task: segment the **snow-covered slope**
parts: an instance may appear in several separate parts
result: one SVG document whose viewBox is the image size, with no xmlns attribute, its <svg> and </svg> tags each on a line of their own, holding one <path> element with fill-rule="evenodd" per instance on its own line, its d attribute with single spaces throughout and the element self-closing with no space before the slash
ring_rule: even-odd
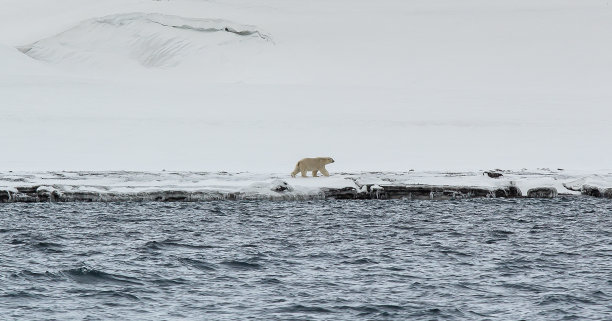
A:
<svg viewBox="0 0 612 321">
<path fill-rule="evenodd" d="M 28 57 L 22 54 L 15 48 L 4 45 L 0 45 L 0 62 L 0 70 L 2 70 L 2 79 L 8 82 L 9 77 L 20 75 L 29 75 L 42 73 L 43 69 L 42 64 L 38 64 Z"/>
<path fill-rule="evenodd" d="M 161 14 L 128 13 L 107 16 L 87 20 L 64 32 L 23 47 L 22 51 L 32 58 L 54 64 L 61 64 L 69 68 L 86 68 L 103 67 L 114 72 L 131 63 L 137 63 L 146 67 L 174 67 L 187 60 L 209 61 L 213 62 L 222 58 L 234 60 L 240 60 L 248 57 L 245 48 L 247 41 L 271 42 L 270 36 L 254 27 L 242 25 L 220 19 L 197 19 Z"/>
<path fill-rule="evenodd" d="M 612 81 L 612 43 L 606 40 L 612 27 L 612 9 L 606 0 L 495 1 L 481 0 L 400 1 L 246 0 L 208 1 L 184 0 L 161 1 L 127 0 L 3 0 L 0 17 L 0 134 L 4 138 L 0 169 L 9 170 L 163 170 L 290 171 L 297 160 L 307 156 L 333 156 L 337 161 L 330 170 L 368 171 L 421 169 L 552 168 L 598 169 L 610 167 L 612 129 L 609 125 Z"/>
</svg>

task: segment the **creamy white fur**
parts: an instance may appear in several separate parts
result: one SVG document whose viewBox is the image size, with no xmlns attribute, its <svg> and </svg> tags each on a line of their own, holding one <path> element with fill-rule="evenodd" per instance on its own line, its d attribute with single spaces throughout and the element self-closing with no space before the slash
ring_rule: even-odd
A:
<svg viewBox="0 0 612 321">
<path fill-rule="evenodd" d="M 315 158 L 304 158 L 299 161 L 296 165 L 294 170 L 291 174 L 292 177 L 295 177 L 298 172 L 301 172 L 301 177 L 306 177 L 306 171 L 312 171 L 312 176 L 317 178 L 317 172 L 321 172 L 325 176 L 329 176 L 329 174 L 325 167 L 326 164 L 334 163 L 333 158 L 329 157 L 317 157 Z"/>
</svg>

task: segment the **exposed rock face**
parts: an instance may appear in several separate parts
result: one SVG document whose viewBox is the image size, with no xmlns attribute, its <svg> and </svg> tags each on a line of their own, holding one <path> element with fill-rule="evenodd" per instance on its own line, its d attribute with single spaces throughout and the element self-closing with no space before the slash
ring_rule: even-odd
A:
<svg viewBox="0 0 612 321">
<path fill-rule="evenodd" d="M 287 182 L 279 180 L 274 180 L 276 181 L 271 182 L 272 187 L 271 188 L 272 191 L 279 192 L 290 192 L 294 190 L 292 186 L 290 186 Z"/>
<path fill-rule="evenodd" d="M 522 193 L 520 189 L 515 186 L 509 186 L 507 187 L 495 190 L 495 197 L 500 198 L 500 197 L 509 198 L 518 198 L 522 197 Z"/>
<path fill-rule="evenodd" d="M 131 193 L 103 193 L 88 191 L 80 191 L 62 192 L 55 190 L 52 191 L 35 186 L 30 188 L 18 188 L 17 192 L 11 191 L 0 191 L 0 203 L 15 202 L 112 202 L 135 201 L 160 201 L 164 202 L 181 201 L 200 201 L 229 199 L 229 195 L 217 192 L 206 192 L 173 190 Z"/>
<path fill-rule="evenodd" d="M 594 186 L 586 185 L 585 184 L 582 188 L 581 194 L 584 195 L 596 197 L 602 197 L 602 194 L 599 188 Z"/>
<path fill-rule="evenodd" d="M 0 203 L 6 203 L 11 201 L 11 196 L 10 192 L 6 191 L 0 191 Z"/>
<path fill-rule="evenodd" d="M 428 199 L 432 200 L 457 199 L 481 197 L 494 197 L 494 193 L 490 190 L 481 188 L 459 187 L 422 186 L 382 186 L 385 192 L 381 195 L 383 199 Z"/>
<path fill-rule="evenodd" d="M 552 187 L 540 187 L 542 188 L 537 188 L 529 189 L 527 193 L 527 197 L 530 198 L 553 198 L 557 197 L 558 194 L 556 188 Z"/>
<path fill-rule="evenodd" d="M 600 198 L 605 198 L 612 199 L 612 188 L 605 188 L 607 189 L 600 188 L 593 186 L 588 185 L 584 185 L 581 192 L 583 196 L 584 195 Z"/>
<path fill-rule="evenodd" d="M 111 202 L 134 201 L 186 202 L 220 200 L 300 200 L 323 199 L 378 199 L 441 200 L 480 198 L 519 198 L 524 196 L 516 186 L 511 186 L 495 189 L 470 187 L 415 185 L 365 185 L 358 189 L 353 187 L 335 188 L 322 188 L 319 193 L 309 194 L 293 193 L 294 189 L 286 181 L 278 180 L 270 183 L 262 183 L 275 193 L 261 194 L 244 191 L 225 193 L 217 191 L 162 190 L 127 193 L 86 191 L 75 190 L 67 191 L 61 191 L 49 186 L 39 186 L 19 187 L 15 189 L 0 190 L 0 202 Z M 557 197 L 557 190 L 551 187 L 529 189 L 527 194 L 528 198 L 552 198 Z M 607 189 L 604 197 L 612 198 L 612 189 Z"/>
<path fill-rule="evenodd" d="M 436 200 L 482 198 L 509 198 L 534 197 L 547 198 L 582 194 L 588 196 L 612 199 L 612 173 L 587 176 L 552 175 L 548 172 L 542 173 L 504 171 L 504 176 L 498 179 L 491 179 L 483 176 L 483 172 L 421 172 L 371 172 L 335 174 L 331 177 L 313 180 L 291 179 L 285 174 L 209 172 L 175 172 L 171 171 L 151 172 L 117 171 L 93 172 L 81 171 L 41 172 L 10 172 L 0 172 L 0 203 L 13 202 L 114 202 L 135 201 L 188 202 L 218 200 L 308 200 L 335 199 L 393 199 Z M 525 193 L 521 191 L 518 186 L 536 186 Z M 563 185 L 559 191 L 549 186 L 558 186 Z"/>
<path fill-rule="evenodd" d="M 522 195 L 521 191 L 518 187 L 514 186 L 509 186 L 508 189 L 508 197 L 522 197 Z"/>
<path fill-rule="evenodd" d="M 356 189 L 352 187 L 347 187 L 343 188 L 323 188 L 324 198 L 337 199 L 367 199 L 367 196 L 369 196 L 369 193 L 358 193 Z"/>
<path fill-rule="evenodd" d="M 326 198 L 335 199 L 402 199 L 425 200 L 444 200 L 457 199 L 480 198 L 511 197 L 521 197 L 521 192 L 515 187 L 509 187 L 504 189 L 492 190 L 482 188 L 472 187 L 435 186 L 421 185 L 407 186 L 383 185 L 377 186 L 368 186 L 360 191 L 350 187 L 338 189 L 332 189 L 328 188 L 323 191 Z"/>
<path fill-rule="evenodd" d="M 504 176 L 500 173 L 496 172 L 487 171 L 483 173 L 489 177 L 492 178 L 498 178 Z"/>
</svg>

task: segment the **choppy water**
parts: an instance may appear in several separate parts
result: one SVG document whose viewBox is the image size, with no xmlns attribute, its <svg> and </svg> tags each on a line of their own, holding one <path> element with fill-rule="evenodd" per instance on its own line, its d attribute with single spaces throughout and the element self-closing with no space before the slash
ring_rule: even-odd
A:
<svg viewBox="0 0 612 321">
<path fill-rule="evenodd" d="M 456 319 L 543 320 L 558 319 L 599 320 L 612 319 L 612 202 L 588 197 L 550 200 L 388 201 L 237 202 L 173 203 L 124 203 L 6 204 L 0 206 L 0 319 L 12 320 L 185 319 L 305 319 L 353 320 L 358 319 Z"/>
</svg>

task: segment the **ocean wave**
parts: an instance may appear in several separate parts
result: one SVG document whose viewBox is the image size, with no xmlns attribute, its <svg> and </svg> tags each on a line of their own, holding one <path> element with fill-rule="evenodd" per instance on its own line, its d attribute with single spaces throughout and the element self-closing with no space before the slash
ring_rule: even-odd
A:
<svg viewBox="0 0 612 321">
<path fill-rule="evenodd" d="M 217 246 L 197 244 L 182 243 L 177 240 L 166 239 L 162 241 L 149 241 L 144 244 L 142 248 L 157 250 L 161 250 L 167 248 L 171 248 L 175 247 L 195 249 L 207 249 L 216 248 Z"/>
<path fill-rule="evenodd" d="M 212 271 L 216 270 L 215 266 L 213 264 L 200 260 L 193 259 L 189 258 L 179 258 L 178 260 L 183 264 L 187 266 L 193 267 L 203 271 Z"/>
<path fill-rule="evenodd" d="M 120 284 L 143 285 L 143 282 L 142 282 L 136 278 L 126 276 L 118 274 L 109 273 L 86 266 L 82 266 L 76 268 L 64 270 L 58 272 L 59 275 L 63 275 L 78 283 L 92 284 L 95 283 L 115 283 Z"/>
<path fill-rule="evenodd" d="M 245 261 L 237 260 L 227 260 L 220 263 L 222 264 L 233 269 L 244 270 L 258 270 L 263 268 L 263 266 L 257 263 L 253 263 Z"/>
<path fill-rule="evenodd" d="M 311 306 L 299 304 L 293 304 L 291 305 L 286 307 L 280 308 L 277 310 L 278 312 L 291 313 L 301 313 L 299 312 L 306 313 L 331 313 L 335 312 L 333 310 L 318 306 Z"/>
</svg>

